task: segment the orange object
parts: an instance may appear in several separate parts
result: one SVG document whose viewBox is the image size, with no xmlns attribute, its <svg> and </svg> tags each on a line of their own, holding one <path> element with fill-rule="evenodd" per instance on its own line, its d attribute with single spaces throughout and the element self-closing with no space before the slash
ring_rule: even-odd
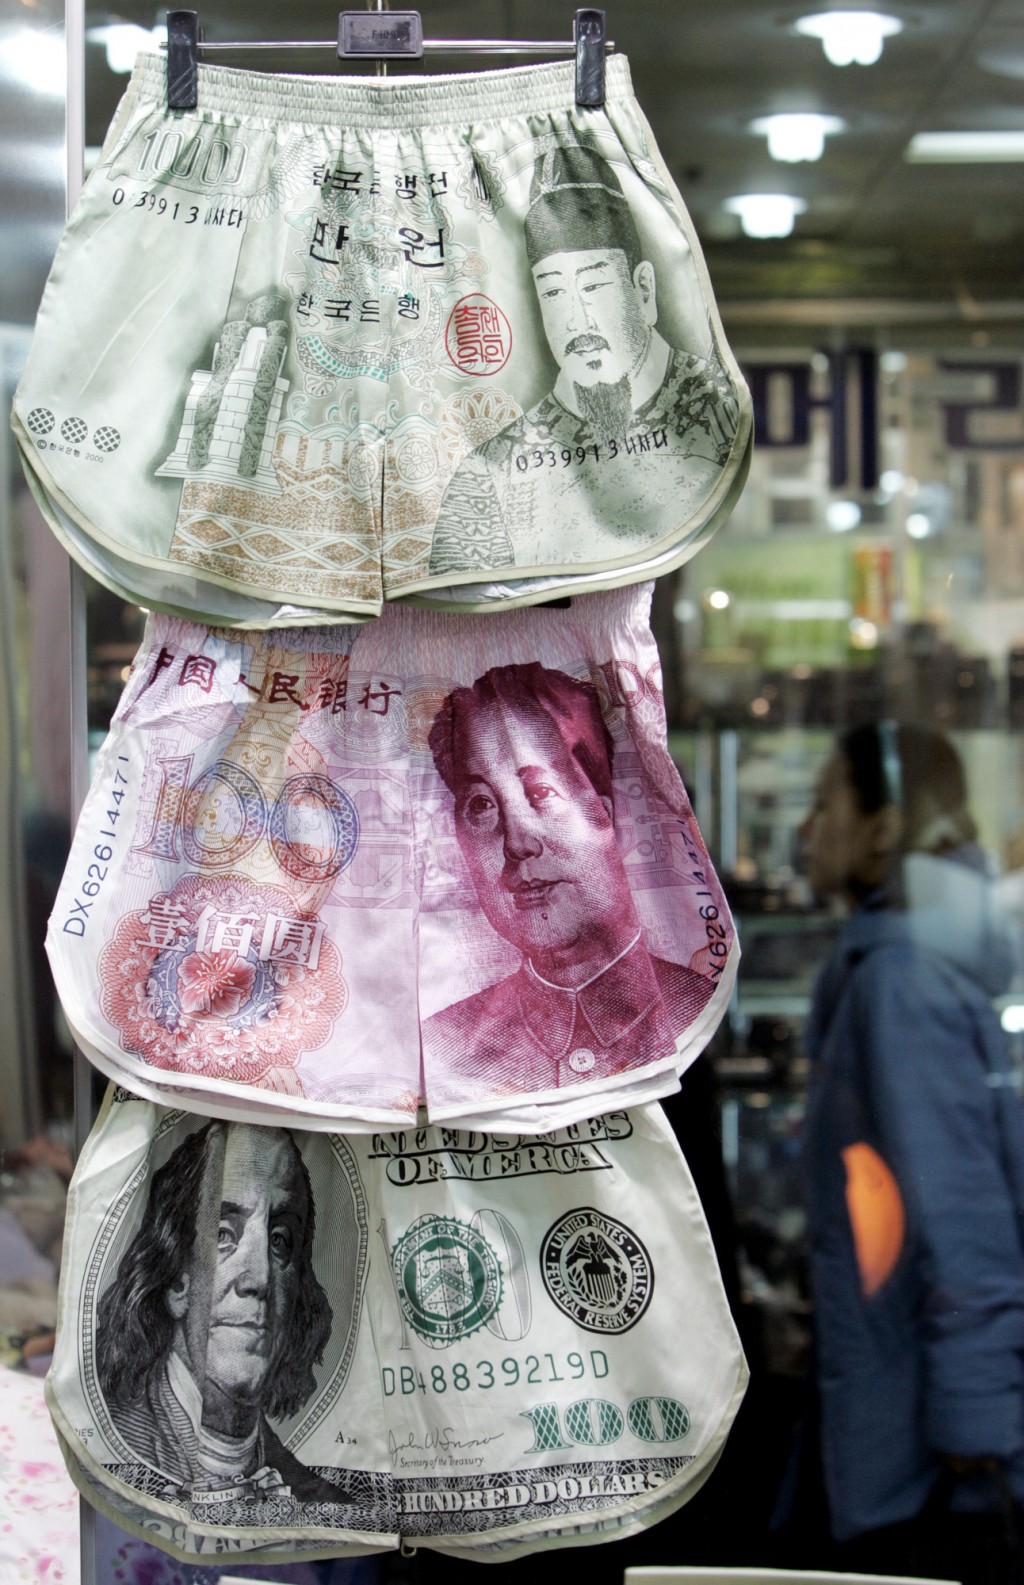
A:
<svg viewBox="0 0 1024 1585">
<path fill-rule="evenodd" d="M 852 600 L 854 616 L 870 621 L 879 626 L 886 626 L 890 623 L 894 576 L 893 554 L 891 546 L 875 542 L 852 547 Z"/>
<path fill-rule="evenodd" d="M 842 1155 L 846 1171 L 846 1201 L 852 1229 L 862 1293 L 870 1298 L 884 1285 L 894 1269 L 903 1246 L 905 1230 L 905 1212 L 897 1181 L 883 1158 L 868 1144 L 859 1142 L 843 1149 Z"/>
</svg>

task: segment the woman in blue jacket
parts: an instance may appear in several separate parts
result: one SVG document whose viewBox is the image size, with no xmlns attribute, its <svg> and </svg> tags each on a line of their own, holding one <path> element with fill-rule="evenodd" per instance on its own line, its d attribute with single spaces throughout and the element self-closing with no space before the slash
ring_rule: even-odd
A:
<svg viewBox="0 0 1024 1585">
<path fill-rule="evenodd" d="M 997 924 L 992 885 L 967 806 L 964 773 L 955 750 L 940 734 L 884 722 L 842 735 L 818 782 L 814 804 L 802 827 L 809 879 L 817 891 L 842 899 L 850 916 L 816 986 L 806 1036 L 812 1072 L 804 1139 L 823 1467 L 833 1536 L 846 1546 L 845 1564 L 995 1582 L 1021 1578 L 1017 1515 L 1024 1492 L 1024 1258 L 1018 1209 L 1024 1211 L 1024 1113 L 1008 1072 L 1004 1038 L 989 998 L 1006 987 L 1011 967 L 1007 938 Z"/>
</svg>

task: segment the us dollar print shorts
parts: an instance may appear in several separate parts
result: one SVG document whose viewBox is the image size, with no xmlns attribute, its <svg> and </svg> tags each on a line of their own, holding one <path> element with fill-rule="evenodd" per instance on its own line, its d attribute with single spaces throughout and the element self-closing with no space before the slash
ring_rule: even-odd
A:
<svg viewBox="0 0 1024 1585">
<path fill-rule="evenodd" d="M 613 1105 L 666 1095 L 709 1038 L 725 1010 L 738 956 L 732 920 L 667 745 L 657 650 L 648 624 L 650 585 L 587 596 L 565 608 L 461 616 L 390 606 L 375 623 L 241 635 L 154 613 L 94 771 L 50 923 L 47 948 L 66 1015 L 83 1048 L 106 1074 L 145 1096 L 225 1117 L 358 1130 L 413 1124 L 422 1105 L 431 1119 L 549 1131 Z"/>
<path fill-rule="evenodd" d="M 545 1138 L 431 1127 L 357 1137 L 207 1120 L 111 1089 L 71 1182 L 56 1352 L 46 1391 L 70 1471 L 86 1497 L 120 1525 L 188 1561 L 308 1558 L 394 1549 L 402 1542 L 483 1560 L 628 1535 L 684 1504 L 715 1468 L 748 1378 L 696 1190 L 659 1106 L 612 1112 Z"/>
<path fill-rule="evenodd" d="M 745 479 L 751 431 L 749 396 L 725 341 L 694 230 L 633 96 L 625 57 L 609 59 L 604 110 L 575 107 L 572 63 L 409 80 L 280 77 L 201 65 L 196 111 L 167 112 L 164 61 L 142 56 L 57 253 L 15 405 L 14 426 L 31 482 L 54 531 L 95 577 L 129 600 L 221 626 L 266 628 L 366 618 L 402 598 L 470 610 L 538 602 L 560 587 L 578 593 L 645 579 L 685 561 L 732 508 Z"/>
</svg>

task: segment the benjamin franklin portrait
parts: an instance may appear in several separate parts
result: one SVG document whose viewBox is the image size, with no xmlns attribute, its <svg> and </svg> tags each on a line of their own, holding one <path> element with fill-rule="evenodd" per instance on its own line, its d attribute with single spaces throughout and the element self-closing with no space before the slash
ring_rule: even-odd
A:
<svg viewBox="0 0 1024 1585">
<path fill-rule="evenodd" d="M 347 1492 L 300 1462 L 276 1433 L 271 1422 L 295 1415 L 315 1392 L 314 1366 L 321 1361 L 332 1328 L 332 1308 L 311 1261 L 317 1213 L 309 1173 L 290 1131 L 213 1120 L 187 1136 L 151 1178 L 144 1218 L 99 1303 L 96 1342 L 98 1379 L 114 1424 L 127 1445 L 178 1490 L 214 1492 L 227 1498 L 273 1494 L 308 1501 L 346 1502 Z"/>
</svg>

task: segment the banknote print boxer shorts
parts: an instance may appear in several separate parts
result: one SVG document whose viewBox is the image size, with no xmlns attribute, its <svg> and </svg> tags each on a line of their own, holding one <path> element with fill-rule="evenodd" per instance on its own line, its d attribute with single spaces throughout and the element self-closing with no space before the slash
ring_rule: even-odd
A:
<svg viewBox="0 0 1024 1585">
<path fill-rule="evenodd" d="M 88 1498 L 122 1525 L 185 1560 L 269 1560 L 388 1550 L 404 1542 L 485 1560 L 631 1533 L 689 1500 L 715 1465 L 745 1388 L 747 1371 L 691 1176 L 659 1105 L 613 1112 L 544 1138 L 433 1127 L 356 1137 L 203 1120 L 111 1089 L 71 1184 L 56 1350 L 46 1392 L 72 1474 Z"/>
<path fill-rule="evenodd" d="M 727 1001 L 739 954 L 728 909 L 667 746 L 657 650 L 648 623 L 651 585 L 637 585 L 550 608 L 462 616 L 390 606 L 375 623 L 241 635 L 154 613 L 94 771 L 50 924 L 47 949 L 67 1019 L 84 1049 L 107 1075 L 147 1097 L 229 1118 L 359 1130 L 411 1124 L 423 1105 L 432 1119 L 547 1132 L 602 1109 L 666 1095 L 715 1030 Z"/>
<path fill-rule="evenodd" d="M 724 337 L 693 226 L 632 94 L 626 59 L 609 59 L 604 110 L 575 106 L 572 62 L 418 80 L 279 77 L 200 65 L 197 110 L 167 111 L 164 61 L 143 55 L 57 253 L 15 405 L 15 429 L 36 496 L 63 543 L 98 580 L 131 601 L 225 627 L 264 628 L 358 620 L 399 599 L 480 611 L 541 600 L 562 583 L 573 594 L 653 577 L 688 558 L 731 510 L 745 479 L 751 432 L 750 399 Z"/>
</svg>

